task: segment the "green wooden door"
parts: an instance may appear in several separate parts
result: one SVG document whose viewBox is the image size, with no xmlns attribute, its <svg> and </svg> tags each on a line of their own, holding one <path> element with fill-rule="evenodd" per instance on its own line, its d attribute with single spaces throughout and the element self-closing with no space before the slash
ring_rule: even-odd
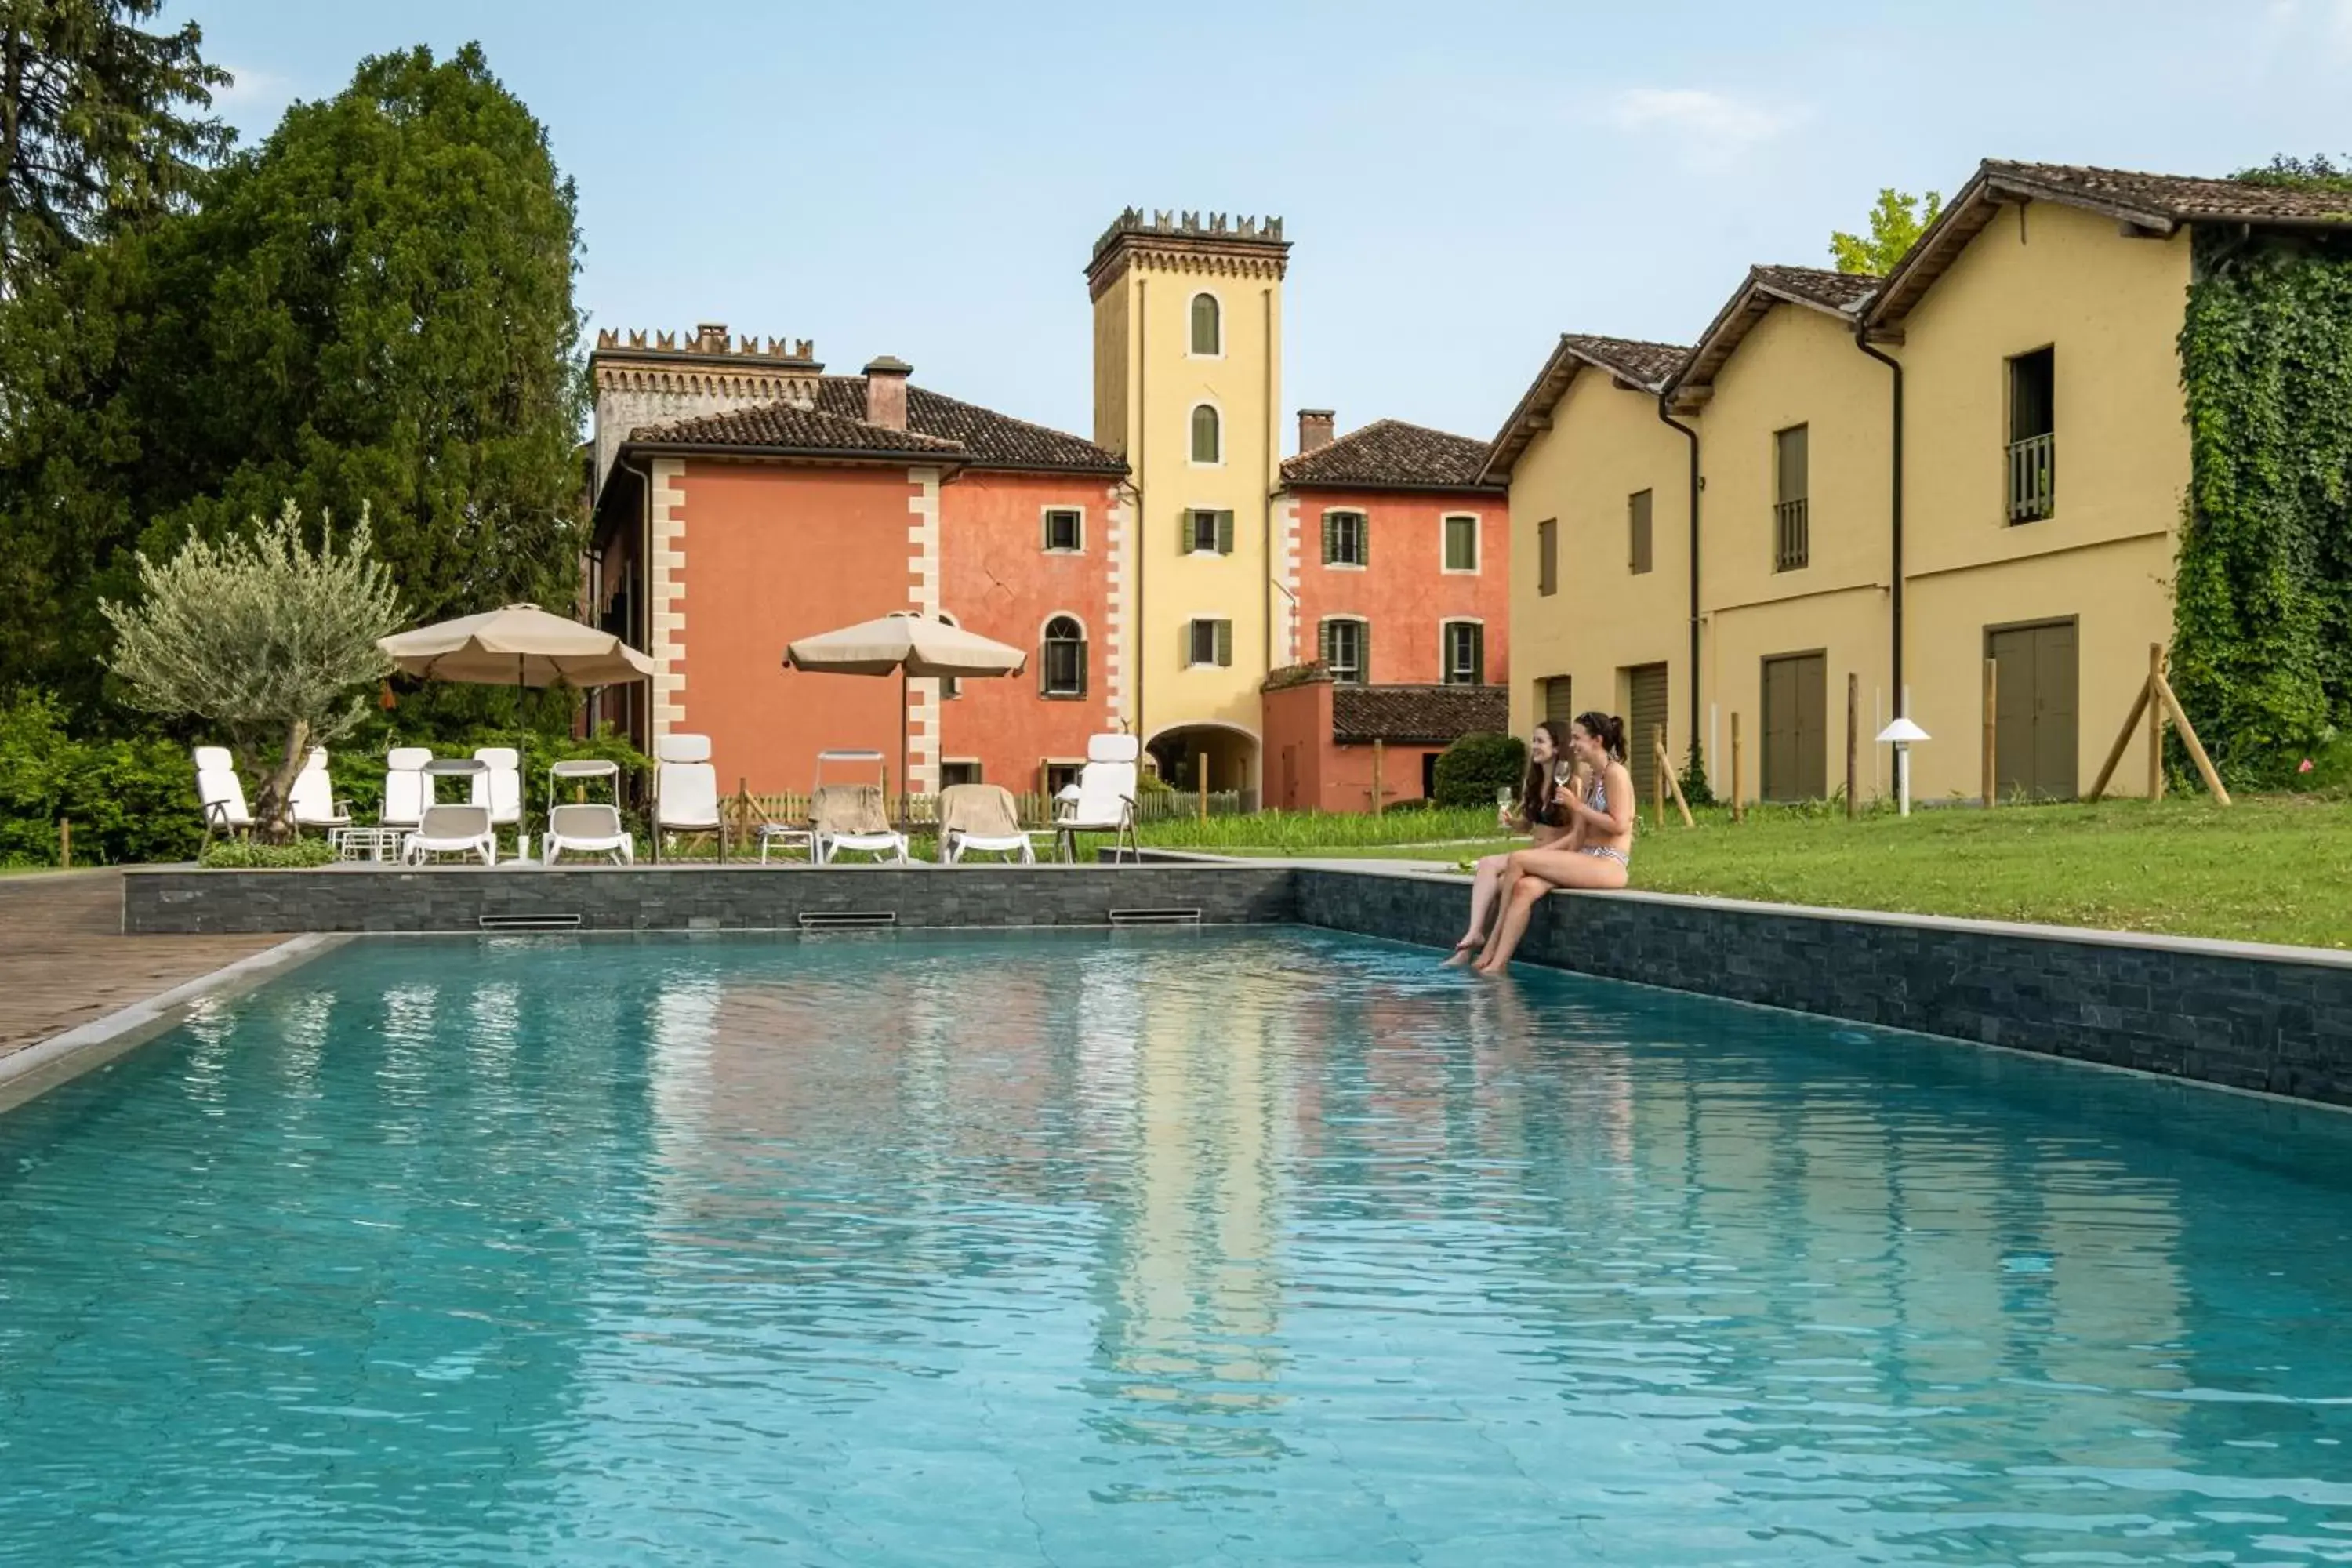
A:
<svg viewBox="0 0 2352 1568">
<path fill-rule="evenodd" d="M 1818 799 L 1827 795 L 1826 660 L 1824 654 L 1813 653 L 1765 659 L 1762 668 L 1764 742 L 1760 786 L 1764 799 L 1789 801 Z"/>
<path fill-rule="evenodd" d="M 2078 636 L 2075 623 L 2070 621 L 2000 629 L 1986 634 L 1987 655 L 1997 661 L 1995 703 L 1995 779 L 2000 795 L 2065 800 L 2078 794 Z"/>
<path fill-rule="evenodd" d="M 1653 734 L 1667 723 L 1669 694 L 1668 666 L 1664 662 L 1631 668 L 1627 672 L 1628 709 L 1626 718 L 1626 739 L 1629 769 L 1642 801 L 1650 801 L 1656 782 Z"/>
</svg>

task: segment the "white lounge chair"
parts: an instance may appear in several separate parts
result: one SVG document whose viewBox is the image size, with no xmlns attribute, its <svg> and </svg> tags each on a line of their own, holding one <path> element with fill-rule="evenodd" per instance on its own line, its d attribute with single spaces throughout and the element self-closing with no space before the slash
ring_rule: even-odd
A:
<svg viewBox="0 0 2352 1568">
<path fill-rule="evenodd" d="M 634 864 L 634 837 L 624 826 L 618 809 L 608 804 L 568 804 L 551 808 L 548 828 L 542 836 L 542 864 L 553 867 L 564 851 L 604 855 L 619 865 Z"/>
<path fill-rule="evenodd" d="M 207 845 L 216 832 L 226 837 L 249 833 L 255 824 L 229 749 L 216 746 L 199 746 L 193 751 L 200 804 L 205 821 L 205 841 Z"/>
<path fill-rule="evenodd" d="M 483 764 L 485 770 L 471 780 L 471 804 L 489 809 L 494 831 L 509 828 L 515 830 L 517 858 L 524 858 L 527 852 L 522 833 L 523 792 L 520 772 L 520 753 L 515 748 L 488 747 L 476 749 L 472 759 Z"/>
<path fill-rule="evenodd" d="M 442 854 L 478 854 L 486 867 L 497 864 L 495 838 L 487 806 L 454 805 L 428 805 L 418 828 L 405 837 L 403 846 L 403 859 L 409 864 L 420 864 L 431 856 Z"/>
<path fill-rule="evenodd" d="M 711 835 L 717 841 L 719 860 L 724 861 L 725 846 L 716 768 L 710 762 L 711 742 L 706 734 L 671 734 L 657 741 L 653 828 L 654 858 L 658 862 L 667 837 L 677 835 Z"/>
<path fill-rule="evenodd" d="M 311 749 L 289 792 L 289 801 L 291 821 L 298 834 L 304 828 L 323 829 L 331 842 L 341 830 L 352 826 L 348 801 L 334 797 L 329 766 L 329 753 L 324 747 Z"/>
<path fill-rule="evenodd" d="M 941 863 L 955 865 L 968 853 L 999 853 L 1013 856 L 1022 863 L 1034 864 L 1035 855 L 1030 834 L 1020 826 L 1014 797 L 1003 786 L 983 783 L 950 785 L 941 795 L 940 805 Z"/>
<path fill-rule="evenodd" d="M 1136 852 L 1136 798 L 1140 742 L 1135 735 L 1097 734 L 1089 739 L 1087 759 L 1076 781 L 1058 795 L 1054 826 L 1062 859 L 1076 860 L 1076 836 L 1083 832 L 1113 834 L 1131 858 Z"/>
<path fill-rule="evenodd" d="M 433 784 L 424 770 L 434 759 L 428 747 L 396 747 L 387 752 L 385 784 L 378 821 L 380 827 L 415 829 L 421 825 L 425 813 L 434 805 Z"/>
<path fill-rule="evenodd" d="M 906 865 L 908 860 L 907 837 L 890 827 L 881 787 L 875 784 L 835 784 L 822 785 L 814 794 L 811 804 L 815 863 L 829 866 L 842 851 L 868 853 Z"/>
</svg>

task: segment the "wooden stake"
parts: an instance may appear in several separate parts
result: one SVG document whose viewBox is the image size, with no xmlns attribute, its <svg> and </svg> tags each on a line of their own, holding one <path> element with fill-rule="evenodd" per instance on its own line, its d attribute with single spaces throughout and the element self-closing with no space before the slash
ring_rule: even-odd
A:
<svg viewBox="0 0 2352 1568">
<path fill-rule="evenodd" d="M 1845 736 L 1846 742 L 1845 763 L 1846 814 L 1850 821 L 1858 816 L 1858 674 L 1850 671 L 1848 676 Z"/>
<path fill-rule="evenodd" d="M 59 839 L 60 868 L 71 869 L 71 834 L 69 819 L 61 818 L 59 825 Z"/>
<path fill-rule="evenodd" d="M 2167 680 L 2160 674 L 2157 679 L 2157 689 L 2164 707 L 2169 713 L 2209 792 L 2221 805 L 2229 806 L 2232 803 L 2206 752 Z"/>
<path fill-rule="evenodd" d="M 1207 759 L 1204 753 L 1198 758 L 1196 776 L 1198 812 L 1198 820 L 1204 826 L 1209 818 L 1209 789 Z"/>
<path fill-rule="evenodd" d="M 1656 757 L 1663 791 L 1670 792 L 1685 828 L 1695 826 L 1695 823 L 1673 766 L 1670 753 L 1664 742 L 1664 732 L 1661 729 L 1656 735 Z M 1663 802 L 1658 812 L 1660 826 L 1664 825 Z"/>
<path fill-rule="evenodd" d="M 2162 704 L 2155 697 L 2163 682 L 2164 648 L 2162 645 L 2151 643 L 2149 650 L 2147 718 L 2147 798 L 2152 803 L 2161 798 L 2164 787 L 2162 731 L 2163 722 Z"/>
<path fill-rule="evenodd" d="M 1664 826 L 1665 778 L 1664 730 L 1662 726 L 1654 726 L 1652 730 L 1654 770 L 1653 791 L 1654 820 L 1655 826 L 1661 829 Z"/>
<path fill-rule="evenodd" d="M 2143 685 L 2085 798 L 2094 804 L 2101 798 L 2109 784 L 2152 697 L 2150 690 Z"/>
<path fill-rule="evenodd" d="M 1742 796 L 1742 743 L 1740 716 L 1736 710 L 1730 716 L 1731 762 L 1730 766 L 1731 797 L 1731 816 L 1735 823 L 1744 821 L 1744 804 Z"/>
<path fill-rule="evenodd" d="M 1988 657 L 1983 663 L 1981 792 L 1983 806 L 1989 809 L 1997 804 L 1997 701 L 1998 659 Z"/>
<path fill-rule="evenodd" d="M 1372 742 L 1371 759 L 1372 779 L 1370 793 L 1372 816 L 1381 814 L 1384 791 L 1384 742 L 1377 737 Z"/>
</svg>

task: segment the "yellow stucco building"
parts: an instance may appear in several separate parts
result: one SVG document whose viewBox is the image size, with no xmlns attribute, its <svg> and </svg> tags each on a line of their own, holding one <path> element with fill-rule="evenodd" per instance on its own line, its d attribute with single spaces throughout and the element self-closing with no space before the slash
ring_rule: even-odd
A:
<svg viewBox="0 0 2352 1568">
<path fill-rule="evenodd" d="M 1565 338 L 1494 442 L 1487 474 L 1508 479 L 1513 535 L 1513 717 L 1523 730 L 1570 689 L 1579 706 L 1605 706 L 1632 719 L 1638 762 L 1660 724 L 1678 763 L 1696 735 L 1716 792 L 1731 791 L 1731 729 L 1738 724 L 1743 797 L 1824 797 L 1844 787 L 1851 700 L 1858 795 L 1892 790 L 1891 760 L 1871 737 L 1900 713 L 1933 737 L 1913 750 L 1912 790 L 1921 799 L 1977 795 L 1985 779 L 1985 686 L 1994 682 L 1992 774 L 2001 795 L 2068 796 L 2089 785 L 2147 674 L 2150 647 L 2172 638 L 2171 574 L 2191 465 L 2177 352 L 2191 277 L 2191 236 L 2197 226 L 2319 226 L 2305 206 L 2259 185 L 2066 166 L 1987 162 L 1885 279 L 1776 266 L 1754 268 L 1691 349 L 1657 374 L 1651 358 L 1570 349 L 1618 340 Z M 1669 509 L 1698 558 L 1678 557 L 1683 598 L 1675 601 L 1663 552 L 1645 577 L 1618 563 L 1632 497 L 1648 489 L 1654 551 L 1665 548 Z M 1696 433 L 1699 482 L 1695 522 L 1674 473 L 1687 458 L 1660 413 Z M 2126 767 L 2111 788 L 2142 790 L 2146 773 Z M 1559 551 L 1556 584 L 1543 566 L 1548 548 Z"/>
</svg>

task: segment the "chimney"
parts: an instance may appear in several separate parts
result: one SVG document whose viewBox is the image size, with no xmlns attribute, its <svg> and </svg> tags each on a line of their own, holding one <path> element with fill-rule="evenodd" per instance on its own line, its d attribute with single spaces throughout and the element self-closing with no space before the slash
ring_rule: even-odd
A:
<svg viewBox="0 0 2352 1568">
<path fill-rule="evenodd" d="M 1328 409 L 1299 409 L 1298 414 L 1298 451 L 1302 456 L 1317 450 L 1329 444 L 1334 437 L 1335 411 Z"/>
<path fill-rule="evenodd" d="M 894 357 L 884 354 L 864 367 L 866 388 L 866 421 L 890 429 L 902 431 L 907 428 L 908 416 L 907 384 L 912 366 Z"/>
<path fill-rule="evenodd" d="M 709 353 L 723 353 L 728 344 L 729 331 L 727 323 L 705 321 L 697 323 L 695 341 L 691 346 L 696 352 Z"/>
</svg>

